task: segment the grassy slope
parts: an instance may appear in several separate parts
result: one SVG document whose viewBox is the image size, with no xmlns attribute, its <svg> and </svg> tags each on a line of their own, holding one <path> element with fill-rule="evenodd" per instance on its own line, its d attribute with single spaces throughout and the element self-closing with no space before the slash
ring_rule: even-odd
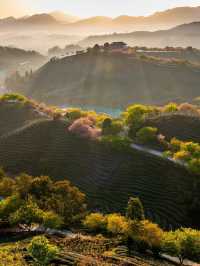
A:
<svg viewBox="0 0 200 266">
<path fill-rule="evenodd" d="M 34 175 L 41 174 L 47 174 L 56 178 L 62 179 L 67 177 L 74 184 L 87 194 L 89 200 L 89 204 L 92 208 L 107 211 L 124 211 L 129 196 L 136 195 L 140 197 L 144 204 L 147 216 L 167 228 L 173 226 L 187 223 L 186 207 L 183 201 L 183 194 L 190 191 L 191 177 L 187 171 L 179 167 L 168 161 L 133 150 L 129 152 L 119 152 L 103 146 L 97 143 L 78 138 L 67 133 L 66 129 L 66 125 L 64 121 L 55 121 L 44 119 L 40 120 L 24 127 L 7 136 L 0 139 L 0 164 L 10 171 L 16 172 L 20 172 L 24 171 Z"/>
<path fill-rule="evenodd" d="M 26 92 L 28 95 L 47 102 L 53 102 L 57 104 L 75 103 L 80 104 L 87 104 L 103 106 L 112 106 L 114 107 L 125 106 L 133 102 L 151 103 L 163 103 L 176 100 L 182 102 L 190 100 L 199 95 L 199 73 L 200 69 L 190 65 L 179 64 L 175 63 L 171 64 L 153 61 L 149 59 L 142 59 L 127 55 L 120 54 L 116 55 L 98 54 L 100 55 L 82 54 L 58 60 L 54 62 L 50 62 L 42 67 L 39 71 L 36 72 L 29 84 L 24 85 L 30 88 Z"/>
<path fill-rule="evenodd" d="M 175 137 L 181 140 L 188 141 L 200 142 L 200 118 L 196 116 L 193 116 L 181 114 L 175 113 L 177 114 L 168 114 L 148 119 L 145 123 L 145 126 L 152 126 L 158 128 L 160 133 L 162 133 L 168 140 L 174 137 Z"/>
</svg>

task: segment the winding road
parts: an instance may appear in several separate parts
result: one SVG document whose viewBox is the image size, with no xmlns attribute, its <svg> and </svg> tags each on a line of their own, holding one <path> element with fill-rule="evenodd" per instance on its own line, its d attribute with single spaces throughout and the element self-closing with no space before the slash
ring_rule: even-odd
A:
<svg viewBox="0 0 200 266">
<path fill-rule="evenodd" d="M 131 144 L 131 148 L 135 149 L 139 151 L 145 152 L 152 155 L 156 156 L 160 158 L 164 158 L 163 156 L 163 152 L 153 149 L 146 147 L 145 146 L 133 143 Z M 173 158 L 167 157 L 166 158 L 166 159 L 174 163 L 182 166 L 186 166 L 187 165 L 183 162 L 179 160 L 174 160 Z"/>
</svg>

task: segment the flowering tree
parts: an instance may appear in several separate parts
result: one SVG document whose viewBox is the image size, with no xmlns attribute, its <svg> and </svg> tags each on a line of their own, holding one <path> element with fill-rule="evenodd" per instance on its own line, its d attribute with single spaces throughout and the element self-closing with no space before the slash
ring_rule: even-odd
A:
<svg viewBox="0 0 200 266">
<path fill-rule="evenodd" d="M 101 130 L 95 127 L 95 122 L 93 118 L 91 117 L 84 117 L 86 118 L 81 118 L 74 121 L 70 127 L 67 129 L 72 133 L 74 133 L 82 137 L 94 139 L 98 138 L 101 134 Z"/>
</svg>

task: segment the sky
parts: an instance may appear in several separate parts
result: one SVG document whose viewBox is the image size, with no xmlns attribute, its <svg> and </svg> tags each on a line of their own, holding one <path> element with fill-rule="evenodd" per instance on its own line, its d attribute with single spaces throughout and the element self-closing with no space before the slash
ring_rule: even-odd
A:
<svg viewBox="0 0 200 266">
<path fill-rule="evenodd" d="M 85 17 L 96 16 L 98 15 L 115 17 L 121 15 L 143 16 L 151 14 L 157 11 L 160 11 L 178 6 L 200 6 L 200 0 L 0 0 L 0 17 L 15 16 L 17 17 L 35 13 L 49 12 L 50 11 L 59 10 L 76 16 Z"/>
</svg>

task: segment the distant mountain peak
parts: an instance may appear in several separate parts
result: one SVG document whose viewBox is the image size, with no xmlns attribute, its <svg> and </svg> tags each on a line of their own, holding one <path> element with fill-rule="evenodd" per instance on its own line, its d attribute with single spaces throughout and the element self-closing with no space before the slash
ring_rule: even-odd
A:
<svg viewBox="0 0 200 266">
<path fill-rule="evenodd" d="M 60 22 L 65 23 L 72 23 L 77 21 L 81 19 L 80 18 L 76 16 L 71 15 L 61 11 L 58 10 L 54 11 L 48 14 L 50 15 L 55 19 Z"/>
<path fill-rule="evenodd" d="M 35 14 L 31 16 L 21 18 L 20 20 L 19 18 L 19 21 L 28 23 L 39 24 L 52 24 L 57 23 L 56 19 L 54 18 L 50 15 L 45 13 L 40 13 L 42 14 Z"/>
</svg>

